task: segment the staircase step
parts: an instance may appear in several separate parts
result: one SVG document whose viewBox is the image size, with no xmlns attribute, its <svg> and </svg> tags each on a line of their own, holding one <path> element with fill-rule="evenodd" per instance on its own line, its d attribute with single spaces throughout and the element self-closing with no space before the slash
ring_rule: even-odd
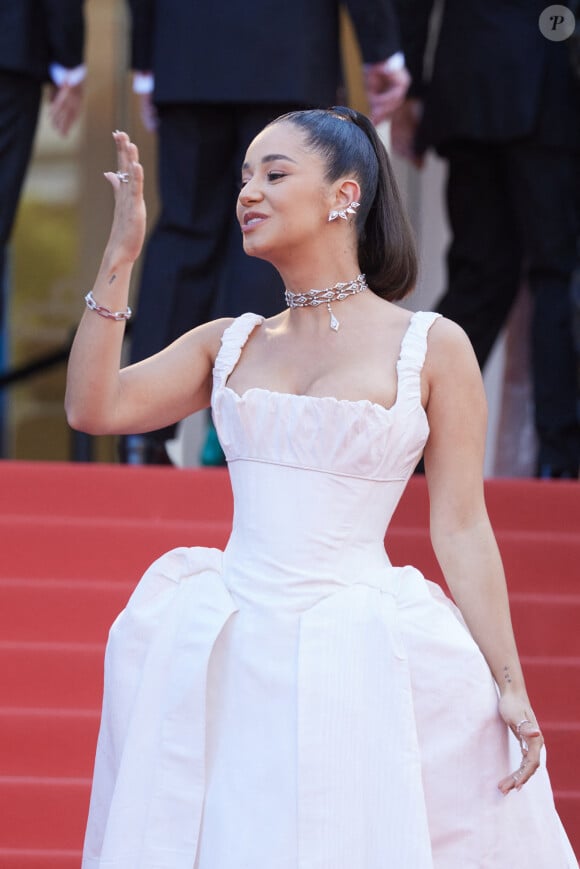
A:
<svg viewBox="0 0 580 869">
<path fill-rule="evenodd" d="M 152 466 L 132 467 L 100 463 L 86 464 L 81 463 L 0 461 L 0 515 L 31 515 L 73 518 L 118 518 L 124 516 L 147 521 L 163 518 L 165 520 L 232 519 L 232 497 L 228 471 L 224 468 L 201 468 L 182 470 Z"/>
<path fill-rule="evenodd" d="M 580 526 L 580 499 L 577 481 L 552 481 L 525 479 L 494 479 L 486 481 L 485 487 L 486 502 L 493 525 L 508 530 L 519 530 L 528 532 L 553 533 L 577 533 Z"/>
<path fill-rule="evenodd" d="M 81 861 L 81 850 L 53 850 L 13 849 L 0 847 L 0 866 L 4 869 L 79 869 Z"/>
<path fill-rule="evenodd" d="M 548 723 L 543 724 L 543 732 L 547 753 L 547 765 L 553 788 L 559 792 L 573 792 L 578 786 L 578 773 L 577 764 L 570 760 L 576 758 L 578 745 L 580 741 L 580 723 L 576 722 L 570 723 Z M 577 831 L 580 835 L 580 826 Z"/>
<path fill-rule="evenodd" d="M 540 594 L 547 593 L 577 594 L 580 586 L 580 533 L 564 533 L 557 535 L 538 532 L 507 531 L 499 527 L 496 534 L 506 573 L 510 593 L 521 592 Z M 394 528 L 387 534 L 386 543 L 387 552 L 392 563 L 396 565 L 413 564 L 429 579 L 443 584 L 441 572 L 432 549 L 428 531 L 409 528 Z"/>
<path fill-rule="evenodd" d="M 3 705 L 9 707 L 96 710 L 100 708 L 102 697 L 104 646 L 100 644 L 86 645 L 70 643 L 36 643 L 0 642 L 0 695 Z"/>
<path fill-rule="evenodd" d="M 105 643 L 109 628 L 117 614 L 123 609 L 133 589 L 133 584 L 119 582 L 36 579 L 0 579 L 0 637 L 5 641 L 34 642 L 54 642 Z"/>
<path fill-rule="evenodd" d="M 105 579 L 113 581 L 135 582 L 151 562 L 169 549 L 180 546 L 225 547 L 231 528 L 228 521 L 183 521 L 146 523 L 134 520 L 123 521 L 70 519 L 65 523 L 57 517 L 0 517 L 0 545 L 3 555 L 3 576 L 13 578 L 38 578 L 45 576 L 79 580 Z M 574 594 L 578 592 L 580 553 L 580 534 L 561 534 L 556 538 L 548 533 L 506 532 L 499 529 L 497 536 L 506 569 L 511 592 L 554 593 Z M 393 528 L 387 539 L 387 550 L 393 564 L 414 564 L 430 579 L 440 581 L 441 575 L 426 531 L 404 528 Z"/>
<path fill-rule="evenodd" d="M 580 594 L 561 594 L 514 592 L 510 596 L 512 619 L 520 654 L 535 656 L 580 657 Z"/>
<path fill-rule="evenodd" d="M 521 660 L 527 687 L 535 712 L 541 725 L 545 722 L 559 721 L 566 722 L 580 722 L 580 657 L 545 657 L 541 658 L 522 655 Z"/>
<path fill-rule="evenodd" d="M 118 517 L 123 515 L 147 519 L 162 517 L 166 519 L 230 519 L 232 512 L 231 488 L 227 470 L 223 468 L 201 468 L 182 470 L 151 466 L 134 467 L 104 464 L 4 461 L 0 465 L 0 513 L 29 515 L 33 513 L 78 517 Z M 486 500 L 493 524 L 506 529 L 529 531 L 575 532 L 580 526 L 580 502 L 577 482 L 495 479 L 486 481 Z M 424 477 L 417 475 L 411 479 L 396 512 L 394 522 L 399 527 L 428 527 L 428 498 Z"/>
<path fill-rule="evenodd" d="M 5 776 L 61 778 L 88 778 L 92 776 L 99 721 L 99 714 L 97 710 L 88 711 L 39 708 L 26 709 L 20 708 L 0 708 L 0 769 Z"/>
<path fill-rule="evenodd" d="M 509 531 L 563 533 L 576 533 L 580 527 L 580 500 L 577 481 L 544 481 L 521 479 L 492 479 L 485 482 L 486 503 L 493 527 Z M 393 524 L 398 527 L 427 529 L 429 525 L 429 502 L 425 478 L 417 475 L 410 480 L 393 517 Z"/>
<path fill-rule="evenodd" d="M 2 551 L 3 575 L 12 578 L 36 578 L 47 576 L 63 579 L 87 580 L 102 579 L 136 582 L 151 562 L 170 549 L 182 546 L 225 547 L 230 531 L 230 523 L 222 521 L 182 521 L 145 523 L 137 520 L 95 520 L 71 518 L 64 521 L 58 517 L 8 517 L 0 515 L 0 551 Z"/>
<path fill-rule="evenodd" d="M 78 850 L 82 848 L 90 795 L 90 779 L 77 779 L 0 776 L 0 816 L 2 823 L 2 847 L 9 849 L 44 850 L 55 849 L 69 851 Z"/>
</svg>

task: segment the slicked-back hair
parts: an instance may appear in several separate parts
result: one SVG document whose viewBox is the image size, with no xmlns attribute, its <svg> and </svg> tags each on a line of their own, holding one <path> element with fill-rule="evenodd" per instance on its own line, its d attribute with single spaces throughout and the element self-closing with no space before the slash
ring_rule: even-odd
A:
<svg viewBox="0 0 580 869">
<path fill-rule="evenodd" d="M 355 217 L 358 236 L 358 257 L 361 270 L 366 276 L 368 286 L 378 295 L 391 301 L 401 300 L 414 288 L 417 277 L 417 258 L 414 236 L 404 209 L 387 152 L 372 123 L 366 116 L 350 108 L 339 106 L 328 109 L 312 109 L 290 112 L 275 119 L 272 123 L 288 122 L 303 130 L 306 146 L 320 155 L 326 165 L 325 179 L 329 184 L 343 177 L 354 177 L 361 188 L 360 205 Z"/>
</svg>

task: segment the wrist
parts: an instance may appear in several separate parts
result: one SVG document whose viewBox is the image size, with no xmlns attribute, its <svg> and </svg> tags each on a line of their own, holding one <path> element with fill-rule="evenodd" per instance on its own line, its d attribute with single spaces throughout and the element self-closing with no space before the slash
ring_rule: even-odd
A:
<svg viewBox="0 0 580 869">
<path fill-rule="evenodd" d="M 375 63 L 364 63 L 362 68 L 366 71 L 374 70 L 388 75 L 402 70 L 405 66 L 405 55 L 400 51 L 386 59 Z"/>
<path fill-rule="evenodd" d="M 118 250 L 107 246 L 104 253 L 99 274 L 100 277 L 104 277 L 108 280 L 112 275 L 116 275 L 117 279 L 121 277 L 130 277 L 134 263 L 134 260 L 127 257 L 127 255 Z"/>
<path fill-rule="evenodd" d="M 527 695 L 524 678 L 520 663 L 517 657 L 508 656 L 498 671 L 494 666 L 494 674 L 501 696 L 509 697 L 511 696 L 520 698 Z"/>
<path fill-rule="evenodd" d="M 137 94 L 151 94 L 154 89 L 154 77 L 152 72 L 148 71 L 135 71 L 133 77 L 133 91 Z"/>
<path fill-rule="evenodd" d="M 67 68 L 57 63 L 50 63 L 49 72 L 52 80 L 58 88 L 66 86 L 71 87 L 75 87 L 81 84 L 84 80 L 86 76 L 86 65 L 82 64 L 72 68 Z"/>
<path fill-rule="evenodd" d="M 497 683 L 501 697 L 510 697 L 527 698 L 527 692 L 523 676 L 519 677 L 513 677 L 508 681 L 504 678 L 503 673 Z"/>
</svg>

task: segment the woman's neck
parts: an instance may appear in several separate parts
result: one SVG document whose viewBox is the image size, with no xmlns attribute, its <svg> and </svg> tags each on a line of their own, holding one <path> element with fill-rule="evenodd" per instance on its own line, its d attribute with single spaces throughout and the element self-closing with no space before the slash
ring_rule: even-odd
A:
<svg viewBox="0 0 580 869">
<path fill-rule="evenodd" d="M 287 267 L 278 269 L 282 278 L 286 290 L 292 293 L 302 293 L 312 290 L 322 290 L 332 288 L 339 283 L 353 281 L 360 273 L 360 266 L 354 257 L 349 256 L 331 261 L 312 261 L 308 262 L 300 261 L 292 264 Z"/>
</svg>

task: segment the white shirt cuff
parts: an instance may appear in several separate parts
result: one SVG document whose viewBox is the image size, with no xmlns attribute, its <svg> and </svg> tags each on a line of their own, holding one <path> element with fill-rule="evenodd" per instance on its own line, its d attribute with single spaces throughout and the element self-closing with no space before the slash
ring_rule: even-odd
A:
<svg viewBox="0 0 580 869">
<path fill-rule="evenodd" d="M 384 61 L 374 64 L 364 64 L 365 69 L 372 67 L 382 66 L 382 72 L 389 73 L 397 72 L 405 68 L 405 58 L 403 52 L 399 51 Z"/>
<path fill-rule="evenodd" d="M 73 68 L 68 68 L 56 63 L 51 63 L 49 67 L 49 72 L 52 80 L 59 88 L 66 85 L 73 87 L 81 83 L 86 78 L 86 66 L 83 64 Z"/>
<path fill-rule="evenodd" d="M 133 91 L 137 94 L 148 94 L 153 92 L 154 88 L 154 78 L 153 73 L 145 72 L 136 72 L 133 77 Z"/>
</svg>

